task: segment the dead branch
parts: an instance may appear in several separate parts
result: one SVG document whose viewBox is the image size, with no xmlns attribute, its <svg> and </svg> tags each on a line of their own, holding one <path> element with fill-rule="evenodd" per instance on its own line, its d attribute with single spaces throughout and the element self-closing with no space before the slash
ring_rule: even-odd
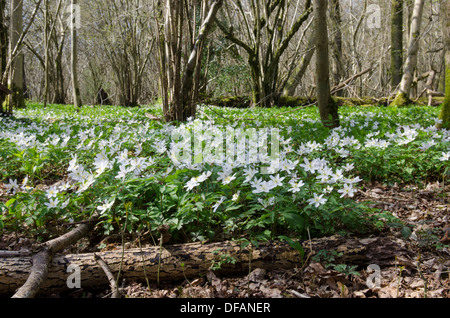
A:
<svg viewBox="0 0 450 318">
<path fill-rule="evenodd" d="M 11 297 L 13 298 L 32 298 L 35 296 L 46 279 L 48 274 L 48 267 L 54 254 L 77 241 L 91 231 L 92 231 L 97 223 L 97 221 L 93 221 L 89 223 L 82 224 L 73 230 L 53 240 L 44 243 L 41 249 L 32 259 L 32 266 L 30 274 L 24 285 Z"/>
</svg>

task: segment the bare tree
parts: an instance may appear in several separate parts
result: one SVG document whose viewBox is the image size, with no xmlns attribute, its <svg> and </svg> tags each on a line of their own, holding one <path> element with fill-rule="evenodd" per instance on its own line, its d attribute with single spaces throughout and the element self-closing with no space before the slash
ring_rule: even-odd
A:
<svg viewBox="0 0 450 318">
<path fill-rule="evenodd" d="M 326 19 L 327 5 L 328 0 L 314 0 L 314 7 L 315 28 L 316 36 L 316 74 L 317 96 L 317 101 L 320 114 L 323 125 L 330 128 L 339 127 L 339 117 L 336 103 L 331 96 L 330 91 L 329 53 L 328 34 Z"/>
<path fill-rule="evenodd" d="M 393 106 L 402 106 L 406 105 L 410 103 L 410 97 L 411 85 L 413 81 L 414 72 L 416 68 L 417 64 L 419 45 L 419 39 L 421 35 L 421 27 L 423 11 L 425 0 L 415 0 L 414 9 L 412 15 L 412 19 L 409 39 L 409 43 L 406 61 L 405 62 L 403 74 L 399 89 L 396 96 L 395 100 L 390 104 Z"/>
<path fill-rule="evenodd" d="M 293 17 L 290 8 L 294 5 L 292 1 L 263 1 L 253 0 L 248 2 L 232 1 L 227 7 L 226 14 L 222 21 L 218 21 L 218 26 L 224 34 L 225 38 L 244 50 L 247 55 L 251 76 L 253 105 L 266 107 L 273 106 L 276 97 L 280 94 L 282 89 L 279 84 L 279 64 L 291 41 L 308 18 L 312 9 L 310 0 L 306 1 L 302 12 Z M 238 26 L 233 25 L 230 16 L 237 15 Z M 242 30 L 239 34 L 235 33 L 235 29 Z M 291 63 L 292 69 L 296 65 Z M 228 17 L 226 23 L 224 18 Z"/>
<path fill-rule="evenodd" d="M 164 117 L 166 121 L 185 121 L 190 117 L 194 117 L 196 112 L 195 100 L 192 99 L 194 94 L 193 90 L 196 86 L 194 84 L 194 76 L 196 68 L 199 67 L 200 60 L 200 51 L 214 21 L 217 13 L 223 2 L 222 0 L 216 0 L 209 6 L 206 0 L 197 5 L 208 6 L 208 10 L 202 6 L 201 26 L 197 34 L 195 26 L 196 21 L 192 21 L 186 13 L 189 10 L 187 5 L 184 1 L 167 0 L 164 9 L 162 4 L 159 0 L 159 27 L 160 31 L 158 34 L 160 66 L 160 78 Z M 187 26 L 190 33 L 189 39 L 195 39 L 194 43 L 189 41 L 190 47 L 183 43 L 183 39 L 186 39 L 184 26 Z M 182 57 L 186 51 L 190 52 L 186 61 L 183 65 Z"/>
</svg>

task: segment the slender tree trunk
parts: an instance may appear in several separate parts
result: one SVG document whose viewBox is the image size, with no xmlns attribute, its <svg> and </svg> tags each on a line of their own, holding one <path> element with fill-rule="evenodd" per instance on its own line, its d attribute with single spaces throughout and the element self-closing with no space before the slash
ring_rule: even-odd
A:
<svg viewBox="0 0 450 318">
<path fill-rule="evenodd" d="M 393 0 L 391 6 L 391 77 L 391 84 L 394 89 L 400 84 L 402 76 L 403 62 L 403 0 Z"/>
<path fill-rule="evenodd" d="M 6 66 L 7 53 L 8 41 L 8 32 L 5 24 L 4 17 L 5 19 L 6 0 L 0 0 L 0 74 L 4 73 Z M 0 115 L 6 113 L 6 110 L 3 109 L 3 103 L 6 96 L 7 95 L 0 91 Z"/>
<path fill-rule="evenodd" d="M 333 77 L 334 81 L 333 85 L 337 85 L 348 76 L 345 73 L 344 63 L 343 58 L 343 49 L 342 45 L 343 39 L 342 40 L 341 21 L 340 4 L 340 0 L 332 0 L 330 8 L 331 22 L 331 31 L 334 36 L 333 38 L 332 49 L 335 64 L 333 70 Z M 335 95 L 342 96 L 343 94 L 343 89 Z"/>
<path fill-rule="evenodd" d="M 10 68 L 9 87 L 12 93 L 7 99 L 7 103 L 9 107 L 9 112 L 12 112 L 12 108 L 20 108 L 25 107 L 25 103 L 23 95 L 23 53 L 20 45 Z M 13 58 L 13 50 L 19 42 L 20 37 L 23 32 L 23 0 L 11 0 L 11 8 L 10 37 L 10 58 Z"/>
<path fill-rule="evenodd" d="M 160 83 L 162 91 L 164 116 L 166 121 L 186 121 L 187 118 L 195 116 L 196 110 L 196 106 L 193 97 L 195 94 L 193 90 L 195 86 L 194 81 L 195 73 L 201 61 L 200 55 L 203 44 L 215 19 L 215 17 L 223 2 L 222 0 L 215 0 L 211 5 L 207 15 L 203 21 L 199 31 L 191 48 L 183 47 L 182 42 L 184 35 L 183 30 L 185 23 L 186 2 L 181 1 L 167 0 L 165 10 L 164 31 L 160 30 L 158 34 L 158 39 L 160 46 L 160 66 Z M 185 53 L 185 51 L 189 52 L 189 57 L 184 67 L 182 65 L 182 57 Z M 158 9 L 162 12 L 162 5 L 159 1 Z"/>
<path fill-rule="evenodd" d="M 336 103 L 331 96 L 330 91 L 329 60 L 328 37 L 328 33 L 326 20 L 327 4 L 327 0 L 315 0 L 314 3 L 315 27 L 316 33 L 316 64 L 317 98 L 318 106 L 322 122 L 326 127 L 333 128 L 339 126 L 339 117 Z"/>
<path fill-rule="evenodd" d="M 414 71 L 416 67 L 417 63 L 417 58 L 419 47 L 419 41 L 421 29 L 421 22 L 423 13 L 423 9 L 425 0 L 416 0 L 414 6 L 414 10 L 412 16 L 411 28 L 411 32 L 409 38 L 409 42 L 408 53 L 404 68 L 403 74 L 399 89 L 397 95 L 391 106 L 404 106 L 410 103 L 410 98 L 411 86 L 413 81 Z"/>
<path fill-rule="evenodd" d="M 77 29 L 78 25 L 76 20 L 77 18 L 75 14 L 76 12 L 77 0 L 71 0 L 72 9 L 71 13 L 72 17 L 71 30 L 71 62 L 72 80 L 73 98 L 74 106 L 78 108 L 82 106 L 82 104 L 78 80 L 77 59 L 78 59 L 77 52 Z"/>
<path fill-rule="evenodd" d="M 315 32 L 312 32 L 308 41 L 307 49 L 299 64 L 297 66 L 294 71 L 294 75 L 289 79 L 284 89 L 283 96 L 294 96 L 295 92 L 301 81 L 311 61 L 315 51 L 316 38 L 315 37 Z"/>
<path fill-rule="evenodd" d="M 6 0 L 0 0 L 0 74 L 3 74 L 6 68 L 7 61 L 8 47 L 8 32 L 7 28 L 5 24 L 5 18 Z"/>
<path fill-rule="evenodd" d="M 49 82 L 49 24 L 48 20 L 49 8 L 49 0 L 44 0 L 44 99 L 43 103 L 44 109 L 47 105 L 48 100 Z"/>
<path fill-rule="evenodd" d="M 438 128 L 450 129 L 450 1 L 448 1 L 444 4 L 440 4 L 444 7 L 441 11 L 444 16 L 444 31 L 445 55 L 445 97 L 440 114 L 439 115 L 439 119 L 442 120 L 442 123 L 438 124 Z"/>
</svg>

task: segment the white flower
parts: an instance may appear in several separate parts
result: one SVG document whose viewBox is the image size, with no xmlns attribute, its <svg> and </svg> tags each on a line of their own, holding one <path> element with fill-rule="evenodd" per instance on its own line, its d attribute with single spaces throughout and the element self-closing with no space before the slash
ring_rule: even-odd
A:
<svg viewBox="0 0 450 318">
<path fill-rule="evenodd" d="M 357 177 L 351 178 L 345 178 L 344 181 L 345 183 L 354 184 L 352 183 L 357 183 L 363 180 L 358 176 Z"/>
<path fill-rule="evenodd" d="M 354 169 L 354 164 L 352 163 L 348 163 L 343 167 L 346 172 L 348 172 Z"/>
<path fill-rule="evenodd" d="M 356 189 L 353 188 L 352 185 L 346 184 L 344 184 L 344 188 L 337 191 L 340 193 L 342 193 L 341 198 L 347 195 L 350 197 L 353 197 L 355 192 L 356 192 Z"/>
<path fill-rule="evenodd" d="M 101 158 L 103 159 L 96 159 L 96 162 L 95 160 L 94 164 L 97 170 L 96 171 L 97 175 L 99 175 L 101 174 L 109 167 L 110 163 L 108 159 L 107 159 Z"/>
<path fill-rule="evenodd" d="M 53 188 L 48 189 L 46 193 L 47 198 L 49 198 L 56 197 L 58 193 L 58 189 L 57 191 L 56 187 L 51 187 Z"/>
<path fill-rule="evenodd" d="M 68 171 L 73 171 L 77 169 L 78 168 L 77 161 L 77 157 L 76 153 L 73 157 L 73 158 L 69 163 Z"/>
<path fill-rule="evenodd" d="M 239 199 L 240 191 L 239 191 L 232 196 L 232 201 L 237 201 Z"/>
<path fill-rule="evenodd" d="M 79 194 L 87 190 L 95 181 L 96 180 L 94 175 L 87 173 L 83 178 L 81 181 L 81 185 L 77 191 L 78 195 Z"/>
<path fill-rule="evenodd" d="M 129 169 L 126 164 L 123 164 L 119 166 L 120 171 L 119 172 L 115 178 L 124 180 L 125 176 L 126 178 L 127 173 L 131 172 L 132 170 Z"/>
<path fill-rule="evenodd" d="M 426 151 L 427 150 L 436 144 L 437 143 L 433 140 L 432 140 L 428 142 L 423 142 L 422 145 L 418 148 L 421 149 L 422 151 Z"/>
<path fill-rule="evenodd" d="M 217 212 L 216 211 L 221 204 L 223 203 L 226 198 L 227 197 L 222 196 L 218 202 L 212 206 L 213 210 L 213 212 Z"/>
<path fill-rule="evenodd" d="M 287 191 L 294 193 L 299 192 L 301 188 L 302 186 L 303 188 L 304 182 L 300 180 L 301 181 L 295 182 L 297 181 L 290 182 L 291 188 Z"/>
<path fill-rule="evenodd" d="M 450 156 L 450 151 L 446 153 L 444 152 L 442 152 L 442 157 L 439 158 L 440 161 L 445 161 L 449 160 Z"/>
<path fill-rule="evenodd" d="M 21 189 L 25 191 L 30 191 L 34 188 L 30 186 L 28 184 L 28 176 L 26 176 L 22 182 Z"/>
<path fill-rule="evenodd" d="M 111 200 L 113 201 L 107 202 L 107 200 L 105 200 L 103 205 L 97 207 L 97 210 L 99 210 L 101 215 L 102 215 L 108 210 L 112 207 L 115 201 L 115 199 Z"/>
<path fill-rule="evenodd" d="M 236 174 L 232 174 L 234 175 L 229 175 L 225 176 L 222 180 L 222 185 L 226 185 L 228 184 L 235 179 L 236 179 Z"/>
<path fill-rule="evenodd" d="M 274 188 L 279 186 L 283 186 L 283 185 L 282 181 L 286 178 L 284 177 L 280 177 L 278 173 L 276 176 L 270 176 L 271 182 L 272 180 L 272 185 Z"/>
<path fill-rule="evenodd" d="M 203 182 L 207 180 L 212 174 L 212 172 L 210 171 L 209 171 L 202 173 L 198 178 L 197 176 L 197 181 L 199 182 Z"/>
<path fill-rule="evenodd" d="M 48 203 L 43 203 L 49 208 L 57 208 L 58 206 L 59 201 L 57 197 L 56 199 L 50 199 Z"/>
<path fill-rule="evenodd" d="M 145 158 L 135 158 L 130 160 L 131 170 L 137 175 L 141 174 L 147 167 L 147 165 L 145 161 Z"/>
<path fill-rule="evenodd" d="M 185 189 L 186 187 L 187 191 L 190 191 L 195 187 L 199 185 L 200 185 L 200 184 L 197 179 L 197 178 L 193 177 L 195 178 L 192 178 L 188 181 L 184 187 Z"/>
<path fill-rule="evenodd" d="M 10 192 L 13 194 L 15 194 L 19 188 L 19 186 L 16 179 L 15 180 L 9 179 L 9 184 L 7 184 L 5 185 L 7 189 L 7 193 Z"/>
<path fill-rule="evenodd" d="M 310 204 L 311 205 L 315 205 L 316 208 L 323 204 L 325 204 L 327 201 L 327 199 L 323 198 L 323 194 L 319 195 L 316 193 L 314 193 L 314 198 L 309 199 L 308 201 Z"/>
<path fill-rule="evenodd" d="M 67 207 L 70 202 L 70 199 L 67 199 L 66 201 L 61 204 L 61 208 L 64 209 Z"/>
<path fill-rule="evenodd" d="M 313 173 L 317 170 L 317 166 L 314 161 L 312 161 L 310 162 L 306 157 L 304 160 L 304 164 L 300 164 L 300 168 L 301 166 L 306 172 L 311 171 L 309 172 Z"/>
<path fill-rule="evenodd" d="M 118 154 L 116 158 L 119 163 L 128 163 L 128 150 L 126 149 L 124 150 Z"/>
<path fill-rule="evenodd" d="M 70 183 L 66 182 L 62 184 L 61 185 L 59 188 L 60 191 L 65 191 L 71 188 L 71 187 Z"/>
</svg>

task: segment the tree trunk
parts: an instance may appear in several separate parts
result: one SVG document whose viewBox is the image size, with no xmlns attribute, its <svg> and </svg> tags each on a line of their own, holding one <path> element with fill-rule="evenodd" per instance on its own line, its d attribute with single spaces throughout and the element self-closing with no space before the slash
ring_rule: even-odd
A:
<svg viewBox="0 0 450 318">
<path fill-rule="evenodd" d="M 23 0 L 11 0 L 11 7 L 10 40 L 10 49 L 9 51 L 10 59 L 14 58 L 10 68 L 9 87 L 12 92 L 7 99 L 7 104 L 9 108 L 9 112 L 11 113 L 13 108 L 21 108 L 25 107 L 25 103 L 23 95 L 23 58 L 22 45 L 19 46 L 15 57 L 13 57 L 13 51 L 18 43 L 23 31 Z"/>
<path fill-rule="evenodd" d="M 339 126 L 339 118 L 337 105 L 331 96 L 330 91 L 329 60 L 328 37 L 328 33 L 326 20 L 327 4 L 327 0 L 318 0 L 314 2 L 315 25 L 316 35 L 316 58 L 317 102 L 322 122 L 325 127 L 333 128 Z"/>
<path fill-rule="evenodd" d="M 6 66 L 7 53 L 8 43 L 8 33 L 7 28 L 5 24 L 5 18 L 6 0 L 0 0 L 0 75 L 4 73 Z M 3 108 L 3 103 L 6 96 L 7 95 L 0 91 L 0 115 L 8 112 Z M 4 83 L 0 83 L 2 85 Z"/>
<path fill-rule="evenodd" d="M 101 257 L 108 266 L 111 273 L 117 278 L 120 269 L 121 275 L 118 280 L 124 279 L 128 282 L 137 281 L 143 282 L 147 279 L 151 282 L 174 282 L 178 280 L 191 279 L 205 274 L 210 270 L 211 266 L 220 264 L 220 269 L 214 272 L 219 275 L 242 274 L 248 274 L 251 269 L 260 268 L 269 270 L 278 269 L 289 269 L 302 266 L 307 257 L 321 250 L 338 252 L 335 262 L 363 266 L 374 264 L 381 266 L 393 265 L 400 256 L 408 255 L 408 252 L 387 238 L 350 239 L 339 236 L 334 236 L 304 241 L 300 244 L 304 252 L 302 257 L 299 251 L 284 242 L 272 241 L 267 243 L 261 242 L 258 247 L 247 246 L 243 250 L 239 242 L 229 241 L 208 244 L 194 243 L 159 247 L 159 246 L 125 250 L 120 249 L 95 253 L 64 255 L 55 256 L 51 262 L 49 267 L 46 281 L 42 284 L 40 290 L 44 293 L 62 291 L 70 291 L 67 286 L 67 282 L 71 274 L 67 272 L 69 266 L 80 269 L 80 287 L 87 289 L 92 288 L 107 287 L 109 282 L 101 267 L 96 260 L 96 256 Z M 10 257 L 2 258 L 0 253 L 0 294 L 11 294 L 25 282 L 31 269 L 31 257 Z M 236 261 L 233 263 L 224 261 L 224 257 Z"/>
<path fill-rule="evenodd" d="M 424 4 L 425 0 L 416 0 L 414 6 L 414 10 L 412 16 L 411 28 L 411 32 L 409 38 L 409 44 L 407 56 L 405 64 L 402 78 L 398 92 L 391 106 L 403 106 L 407 105 L 412 102 L 410 99 L 411 85 L 413 81 L 414 72 L 416 68 L 417 62 L 417 58 L 419 47 L 419 41 L 421 29 L 421 23 L 423 11 Z"/>
<path fill-rule="evenodd" d="M 198 68 L 201 61 L 200 57 L 201 49 L 205 40 L 214 21 L 218 11 L 224 2 L 221 1 L 215 1 L 212 5 L 208 14 L 204 20 L 198 35 L 196 39 L 186 66 L 183 77 L 182 82 L 182 106 L 184 110 L 184 116 L 187 120 L 188 117 L 195 117 L 196 109 L 195 101 L 192 97 L 196 95 L 192 91 L 193 86 L 194 82 L 194 77 L 196 68 Z"/>
<path fill-rule="evenodd" d="M 77 24 L 76 10 L 77 6 L 77 0 L 71 0 L 71 19 L 72 17 L 70 28 L 71 26 L 71 66 L 72 78 L 73 102 L 75 107 L 78 108 L 82 106 L 82 104 L 78 80 L 78 75 L 77 62 L 78 58 L 77 53 L 77 28 L 79 27 Z"/>
<path fill-rule="evenodd" d="M 402 76 L 403 60 L 403 0 L 393 0 L 391 6 L 391 77 L 391 84 L 394 89 L 400 84 Z"/>
<path fill-rule="evenodd" d="M 196 106 L 193 97 L 197 94 L 193 92 L 195 71 L 199 67 L 201 49 L 213 23 L 216 15 L 223 3 L 223 0 L 215 0 L 212 4 L 207 15 L 202 22 L 198 35 L 195 37 L 195 41 L 190 48 L 183 47 L 182 41 L 184 37 L 183 32 L 186 11 L 185 2 L 171 0 L 167 0 L 165 11 L 165 18 L 163 26 L 163 30 L 158 33 L 158 39 L 160 47 L 159 53 L 160 81 L 161 94 L 163 98 L 163 108 L 164 116 L 166 121 L 185 121 L 190 117 L 195 116 L 196 110 Z M 182 57 L 185 53 L 185 51 L 190 52 L 186 64 L 182 67 Z M 160 18 L 162 17 L 162 4 L 159 2 Z"/>
<path fill-rule="evenodd" d="M 440 11 L 444 14 L 444 32 L 445 54 L 445 98 L 439 115 L 439 119 L 442 120 L 442 123 L 438 124 L 438 128 L 450 129 L 450 1 L 447 1 L 446 4 L 442 4 L 444 7 L 444 9 Z"/>
<path fill-rule="evenodd" d="M 334 58 L 333 77 L 334 81 L 333 85 L 338 85 L 343 79 L 347 77 L 345 70 L 343 56 L 343 50 L 342 45 L 343 43 L 341 27 L 341 22 L 342 22 L 340 10 L 340 0 L 332 0 L 330 8 L 331 24 L 331 33 L 334 35 L 332 45 L 332 54 Z M 343 96 L 343 90 L 336 93 L 337 96 Z"/>
<path fill-rule="evenodd" d="M 300 62 L 297 66 L 294 71 L 294 75 L 288 80 L 283 92 L 283 96 L 294 96 L 296 90 L 299 85 L 311 61 L 315 51 L 316 38 L 315 37 L 315 33 L 313 30 L 308 41 L 308 45 L 305 53 Z"/>
<path fill-rule="evenodd" d="M 44 46 L 44 96 L 43 105 L 44 109 L 47 106 L 49 89 L 49 44 L 50 40 L 49 33 L 49 21 L 48 17 L 49 13 L 49 0 L 44 0 L 44 38 L 43 42 Z"/>
</svg>

